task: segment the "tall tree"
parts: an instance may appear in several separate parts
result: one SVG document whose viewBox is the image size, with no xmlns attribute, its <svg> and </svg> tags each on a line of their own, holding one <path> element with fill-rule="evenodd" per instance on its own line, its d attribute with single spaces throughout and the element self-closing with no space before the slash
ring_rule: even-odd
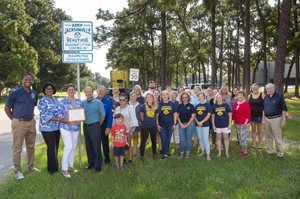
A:
<svg viewBox="0 0 300 199">
<path fill-rule="evenodd" d="M 250 92 L 250 55 L 251 51 L 250 44 L 250 0 L 245 0 L 245 24 L 244 33 L 245 37 L 244 56 L 244 71 L 243 69 L 244 76 L 244 80 L 245 82 L 244 86 L 246 93 L 247 97 Z"/>
<path fill-rule="evenodd" d="M 277 46 L 276 57 L 274 75 L 274 81 L 276 88 L 277 92 L 282 93 L 283 93 L 284 70 L 285 68 L 285 59 L 287 52 L 287 45 L 288 33 L 291 15 L 292 0 L 283 0 L 281 10 L 279 33 Z"/>
<path fill-rule="evenodd" d="M 297 45 L 296 45 L 294 57 L 295 57 L 295 65 L 296 69 L 295 78 L 295 96 L 299 98 L 299 81 L 300 77 L 299 68 L 299 64 L 300 48 L 299 46 L 300 44 L 299 24 L 299 20 L 297 10 L 299 10 L 299 4 L 297 4 L 297 0 L 293 0 L 294 8 L 294 12 L 293 10 L 294 16 L 294 25 L 295 35 L 297 35 Z"/>
</svg>

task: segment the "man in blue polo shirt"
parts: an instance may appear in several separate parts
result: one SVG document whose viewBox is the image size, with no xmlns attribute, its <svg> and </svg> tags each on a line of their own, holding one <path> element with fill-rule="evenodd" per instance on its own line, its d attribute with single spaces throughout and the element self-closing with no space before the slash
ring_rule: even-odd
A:
<svg viewBox="0 0 300 199">
<path fill-rule="evenodd" d="M 272 155 L 275 151 L 274 150 L 274 140 L 275 142 L 277 155 L 279 160 L 283 159 L 284 153 L 283 154 L 282 143 L 282 129 L 285 125 L 286 115 L 287 109 L 286 104 L 284 98 L 284 96 L 279 94 L 280 93 L 275 92 L 275 85 L 271 83 L 270 83 L 266 85 L 267 94 L 265 98 L 264 99 L 264 107 L 263 122 L 265 126 L 266 132 L 266 137 L 265 137 L 267 148 L 267 152 Z"/>
<path fill-rule="evenodd" d="M 101 145 L 101 124 L 103 123 L 105 116 L 105 112 L 103 104 L 100 100 L 96 99 L 94 99 L 93 94 L 93 88 L 89 86 L 85 88 L 86 101 L 85 99 L 83 102 L 83 106 L 85 111 L 86 119 L 84 122 L 84 133 L 88 163 L 87 169 L 91 169 L 94 168 L 96 172 L 97 171 L 101 171 L 102 157 L 101 151 L 99 150 Z"/>
<path fill-rule="evenodd" d="M 37 92 L 31 89 L 32 81 L 32 77 L 29 75 L 25 75 L 22 80 L 22 86 L 14 91 L 8 96 L 5 106 L 5 111 L 7 115 L 12 121 L 13 147 L 13 161 L 15 172 L 15 176 L 17 180 L 23 179 L 24 177 L 22 173 L 21 166 L 21 157 L 22 147 L 25 139 L 28 160 L 27 166 L 29 171 L 34 171 L 39 172 L 40 170 L 34 167 L 35 144 L 36 136 L 36 122 L 34 119 L 34 108 L 37 104 L 38 97 Z"/>
<path fill-rule="evenodd" d="M 111 131 L 112 125 L 112 100 L 106 97 L 107 89 L 103 86 L 99 86 L 97 90 L 97 95 L 98 95 L 97 99 L 101 100 L 104 106 L 105 110 L 105 117 L 104 121 L 101 126 L 101 138 L 102 146 L 104 154 L 104 161 L 107 165 L 108 164 L 110 163 L 109 150 L 109 132 Z"/>
</svg>

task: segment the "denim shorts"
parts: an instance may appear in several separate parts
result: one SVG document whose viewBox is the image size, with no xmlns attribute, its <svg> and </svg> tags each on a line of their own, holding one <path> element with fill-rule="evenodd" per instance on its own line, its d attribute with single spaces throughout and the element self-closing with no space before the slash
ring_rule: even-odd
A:
<svg viewBox="0 0 300 199">
<path fill-rule="evenodd" d="M 258 124 L 262 124 L 262 117 L 251 117 L 251 122 L 254 123 Z"/>
<path fill-rule="evenodd" d="M 137 127 L 135 127 L 135 129 L 133 133 L 139 133 L 141 129 L 141 127 L 139 126 Z"/>
<path fill-rule="evenodd" d="M 113 147 L 114 155 L 115 156 L 124 156 L 125 154 L 125 147 Z"/>
</svg>

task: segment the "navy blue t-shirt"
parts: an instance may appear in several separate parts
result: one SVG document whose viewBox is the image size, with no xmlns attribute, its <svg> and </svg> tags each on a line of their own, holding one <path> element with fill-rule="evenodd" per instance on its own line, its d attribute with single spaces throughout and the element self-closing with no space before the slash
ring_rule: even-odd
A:
<svg viewBox="0 0 300 199">
<path fill-rule="evenodd" d="M 266 97 L 264 99 L 264 114 L 267 116 L 272 116 L 281 115 L 282 113 L 282 111 L 287 111 L 287 109 L 285 101 L 283 96 L 275 92 L 271 98 L 270 95 L 266 95 Z"/>
<path fill-rule="evenodd" d="M 179 116 L 180 120 L 182 123 L 187 122 L 189 121 L 193 113 L 194 115 L 195 113 L 195 107 L 190 103 L 189 103 L 185 105 L 183 104 L 179 104 L 177 112 L 179 113 Z"/>
<path fill-rule="evenodd" d="M 224 103 L 220 105 L 216 104 L 213 106 L 212 113 L 213 114 L 215 115 L 215 127 L 218 128 L 225 128 L 229 126 L 229 118 L 228 113 L 232 112 L 231 111 L 230 105 L 226 104 L 228 103 Z"/>
<path fill-rule="evenodd" d="M 159 103 L 158 113 L 159 113 L 158 121 L 160 126 L 166 127 L 173 126 L 174 124 L 174 113 L 178 112 L 177 111 L 177 109 L 175 103 L 169 101 L 169 102 L 166 103 L 162 102 Z"/>
<path fill-rule="evenodd" d="M 147 110 L 145 103 L 142 107 L 141 106 L 140 112 L 144 113 L 144 120 L 142 122 L 142 126 L 145 127 L 156 127 L 157 125 L 156 121 L 156 117 L 157 109 L 156 110 L 148 108 Z"/>
<path fill-rule="evenodd" d="M 6 104 L 8 107 L 12 108 L 12 114 L 13 118 L 32 119 L 33 119 L 34 115 L 34 108 L 37 104 L 38 96 L 37 92 L 33 90 L 31 90 L 28 92 L 25 91 L 23 87 L 21 87 L 17 89 L 10 94 L 7 99 Z"/>
<path fill-rule="evenodd" d="M 203 120 L 208 114 L 212 112 L 212 108 L 211 107 L 208 103 L 203 103 L 205 104 L 199 103 L 201 104 L 196 105 L 195 109 L 196 111 L 196 117 L 199 122 Z M 204 127 L 208 127 L 210 125 L 209 120 L 210 122 L 209 118 L 206 122 L 204 122 L 202 126 Z M 196 125 L 198 126 L 197 122 Z"/>
</svg>

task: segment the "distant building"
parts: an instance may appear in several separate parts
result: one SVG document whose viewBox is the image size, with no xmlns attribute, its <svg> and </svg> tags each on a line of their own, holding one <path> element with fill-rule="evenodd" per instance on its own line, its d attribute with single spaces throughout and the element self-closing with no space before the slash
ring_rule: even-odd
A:
<svg viewBox="0 0 300 199">
<path fill-rule="evenodd" d="M 263 62 L 261 62 L 258 66 L 258 68 L 255 75 L 255 79 L 254 82 L 262 85 L 263 84 L 264 68 Z M 274 75 L 275 65 L 275 61 L 269 61 L 267 62 L 268 72 L 268 82 L 274 83 Z M 295 83 L 296 72 L 295 65 L 294 65 L 291 71 L 289 83 L 289 85 L 294 85 Z M 285 64 L 284 78 L 284 82 L 287 76 L 290 65 L 291 64 Z"/>
</svg>

